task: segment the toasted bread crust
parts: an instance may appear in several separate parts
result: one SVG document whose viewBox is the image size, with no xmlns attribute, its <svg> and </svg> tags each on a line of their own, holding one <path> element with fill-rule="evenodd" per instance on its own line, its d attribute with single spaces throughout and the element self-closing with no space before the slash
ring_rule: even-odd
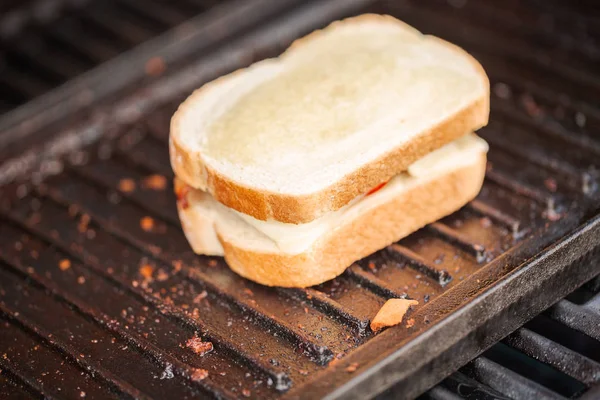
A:
<svg viewBox="0 0 600 400">
<path fill-rule="evenodd" d="M 319 239 L 305 252 L 293 255 L 281 253 L 260 252 L 240 247 L 233 242 L 229 242 L 217 231 L 227 263 L 234 271 L 250 280 L 269 286 L 296 287 L 305 287 L 315 285 L 334 278 L 343 272 L 352 263 L 404 237 L 428 224 L 452 213 L 474 198 L 480 190 L 485 172 L 486 156 L 482 153 L 474 163 L 449 172 L 413 188 L 351 221 L 346 221 L 342 226 Z M 205 255 L 215 250 L 206 247 L 203 241 L 194 242 L 195 235 L 190 230 L 201 230 L 206 227 L 197 226 L 204 221 L 191 213 L 195 211 L 185 210 L 179 209 L 184 228 L 194 250 Z"/>
<path fill-rule="evenodd" d="M 196 102 L 201 100 L 205 92 L 215 85 L 219 85 L 244 70 L 240 70 L 212 81 L 194 92 L 179 108 L 171 122 L 170 149 L 172 167 L 176 175 L 190 186 L 207 191 L 217 200 L 228 207 L 262 220 L 273 220 L 289 223 L 305 223 L 344 206 L 353 199 L 379 184 L 406 170 L 408 166 L 418 159 L 469 132 L 487 125 L 489 113 L 489 81 L 481 65 L 471 56 L 462 49 L 441 39 L 430 37 L 455 50 L 462 53 L 470 60 L 486 83 L 486 90 L 483 96 L 457 114 L 417 136 L 413 140 L 390 150 L 374 161 L 364 164 L 335 183 L 319 191 L 304 195 L 289 195 L 253 188 L 235 181 L 213 169 L 205 162 L 201 153 L 187 147 L 180 139 L 180 121 L 183 115 L 194 107 Z M 374 20 L 384 23 L 404 24 L 389 16 L 368 14 L 348 19 L 355 23 Z M 319 37 L 323 31 L 316 31 L 294 42 L 290 48 L 301 46 Z M 324 29 L 335 29 L 336 22 Z"/>
</svg>

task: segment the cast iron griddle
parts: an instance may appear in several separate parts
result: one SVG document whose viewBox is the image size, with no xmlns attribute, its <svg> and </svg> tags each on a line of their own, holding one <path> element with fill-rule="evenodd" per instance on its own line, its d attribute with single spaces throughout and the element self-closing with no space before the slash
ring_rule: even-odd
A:
<svg viewBox="0 0 600 400">
<path fill-rule="evenodd" d="M 244 12 L 222 13 L 209 26 L 188 25 L 186 40 L 172 34 L 137 52 L 135 61 L 125 56 L 81 83 L 95 100 L 83 106 L 65 98 L 65 91 L 47 98 L 48 108 L 68 117 L 60 118 L 35 106 L 1 122 L 0 139 L 10 151 L 0 151 L 2 191 L 0 262 L 0 386 L 5 393 L 64 398 L 190 398 L 198 396 L 230 398 L 361 398 L 376 395 L 396 382 L 398 397 L 418 395 L 560 298 L 600 272 L 598 265 L 586 262 L 597 257 L 600 232 L 598 170 L 600 114 L 593 101 L 600 82 L 594 72 L 597 61 L 584 49 L 564 39 L 578 35 L 578 25 L 553 2 L 542 4 L 543 12 L 521 2 L 460 2 L 424 1 L 383 2 L 330 0 L 287 4 L 287 11 L 263 17 L 261 26 L 235 34 L 235 23 L 259 17 L 249 1 Z M 175 209 L 167 147 L 169 119 L 177 106 L 194 88 L 215 77 L 279 52 L 295 38 L 338 18 L 367 11 L 393 14 L 422 29 L 462 45 L 481 61 L 491 78 L 493 91 L 491 124 L 479 133 L 491 144 L 486 182 L 478 198 L 456 213 L 351 266 L 340 278 L 309 289 L 272 289 L 249 282 L 233 274 L 221 259 L 193 255 L 181 231 Z M 405 296 L 420 302 L 403 324 L 374 336 L 367 324 L 387 298 Z M 167 56 L 166 72 L 159 77 L 143 78 L 143 69 L 133 74 L 128 66 Z M 195 354 L 185 343 L 196 335 L 215 347 L 204 355 Z M 546 31 L 537 26 L 542 12 L 555 17 L 556 27 Z M 125 69 L 129 81 L 106 89 L 101 86 Z M 193 51 L 184 48 L 202 37 L 204 42 Z M 282 3 L 263 0 L 264 8 Z M 220 38 L 212 46 L 211 35 Z"/>
</svg>

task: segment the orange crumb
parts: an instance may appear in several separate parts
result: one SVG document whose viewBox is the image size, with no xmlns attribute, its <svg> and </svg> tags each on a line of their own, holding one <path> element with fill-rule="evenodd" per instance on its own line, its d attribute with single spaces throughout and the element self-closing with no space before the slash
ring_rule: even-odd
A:
<svg viewBox="0 0 600 400">
<path fill-rule="evenodd" d="M 151 279 L 153 274 L 153 267 L 147 264 L 144 264 L 139 270 L 140 275 L 146 279 Z"/>
<path fill-rule="evenodd" d="M 247 288 L 244 288 L 243 292 L 248 295 L 251 296 L 255 295 L 254 294 L 251 289 Z"/>
<path fill-rule="evenodd" d="M 135 181 L 129 178 L 124 178 L 119 181 L 119 185 L 118 186 L 119 190 L 125 193 L 129 193 L 134 191 L 136 189 L 136 185 Z"/>
<path fill-rule="evenodd" d="M 374 262 L 369 262 L 368 264 L 368 268 L 371 270 L 375 270 L 376 267 Z"/>
<path fill-rule="evenodd" d="M 216 267 L 217 265 L 217 261 L 213 259 L 210 259 L 208 262 L 209 267 Z"/>
<path fill-rule="evenodd" d="M 201 338 L 197 337 L 189 338 L 186 343 L 186 347 L 193 351 L 195 354 L 203 355 L 213 350 L 213 344 L 210 342 L 203 342 Z"/>
<path fill-rule="evenodd" d="M 242 395 L 245 397 L 250 397 L 251 395 L 251 394 L 250 390 L 246 389 L 243 389 L 242 391 Z"/>
<path fill-rule="evenodd" d="M 415 322 L 414 318 L 411 318 L 407 320 L 406 327 L 409 328 L 413 327 L 415 323 Z"/>
<path fill-rule="evenodd" d="M 165 189 L 167 185 L 167 181 L 165 177 L 161 175 L 157 174 L 152 174 L 154 175 L 147 176 L 142 182 L 143 187 L 147 189 L 158 190 L 163 190 Z"/>
<path fill-rule="evenodd" d="M 144 231 L 148 232 L 152 230 L 153 229 L 155 224 L 154 219 L 148 216 L 144 217 L 140 220 L 140 226 Z"/>
<path fill-rule="evenodd" d="M 345 370 L 348 372 L 355 372 L 357 369 L 359 365 L 359 363 L 353 362 L 355 363 L 351 363 Z"/>
<path fill-rule="evenodd" d="M 87 231 L 89 223 L 91 219 L 89 215 L 87 214 L 82 214 L 80 218 L 80 223 L 79 221 L 78 229 L 80 233 L 84 233 Z"/>
<path fill-rule="evenodd" d="M 389 299 L 378 312 L 371 322 L 370 326 L 373 331 L 376 332 L 386 327 L 393 326 L 401 323 L 404 316 L 410 307 L 419 303 L 415 300 L 401 299 Z"/>
<path fill-rule="evenodd" d="M 207 370 L 198 368 L 194 370 L 194 371 L 191 375 L 191 379 L 194 381 L 200 381 L 205 379 L 209 374 Z"/>
<path fill-rule="evenodd" d="M 154 77 L 162 75 L 166 71 L 166 66 L 164 60 L 160 57 L 152 57 L 146 62 L 145 67 L 145 72 L 148 76 L 152 76 Z"/>
<path fill-rule="evenodd" d="M 172 262 L 172 266 L 173 265 L 175 271 L 177 272 L 181 271 L 183 265 L 181 260 L 176 260 Z"/>
<path fill-rule="evenodd" d="M 65 271 L 69 269 L 71 267 L 71 263 L 70 260 L 66 259 L 62 259 L 59 263 L 59 268 L 61 271 Z"/>
</svg>

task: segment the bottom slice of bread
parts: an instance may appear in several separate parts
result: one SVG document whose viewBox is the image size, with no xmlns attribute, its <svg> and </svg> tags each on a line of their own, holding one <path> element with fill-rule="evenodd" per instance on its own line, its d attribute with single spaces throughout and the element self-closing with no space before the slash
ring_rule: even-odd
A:
<svg viewBox="0 0 600 400">
<path fill-rule="evenodd" d="M 474 198 L 481 188 L 485 172 L 486 153 L 482 151 L 463 158 L 428 176 L 416 178 L 412 177 L 400 177 L 400 183 L 389 184 L 364 206 L 357 207 L 353 206 L 337 219 L 336 223 L 324 232 L 308 248 L 293 254 L 281 251 L 273 241 L 241 218 L 235 212 L 219 203 L 208 194 L 200 190 L 190 189 L 185 202 L 178 202 L 179 212 L 185 234 L 196 254 L 223 255 L 232 270 L 249 279 L 265 285 L 288 287 L 305 287 L 318 284 L 336 277 L 354 262 L 397 241 L 424 226 L 452 213 Z"/>
</svg>

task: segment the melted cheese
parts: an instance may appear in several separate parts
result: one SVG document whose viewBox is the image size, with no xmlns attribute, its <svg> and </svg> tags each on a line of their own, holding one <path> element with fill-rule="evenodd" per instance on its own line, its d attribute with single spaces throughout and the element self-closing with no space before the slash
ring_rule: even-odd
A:
<svg viewBox="0 0 600 400">
<path fill-rule="evenodd" d="M 278 221 L 262 221 L 227 207 L 227 209 L 236 214 L 247 223 L 273 241 L 282 252 L 293 254 L 298 254 L 310 247 L 319 237 L 340 225 L 344 218 L 348 218 L 366 208 L 374 206 L 385 201 L 389 195 L 412 185 L 419 180 L 428 177 L 432 177 L 468 164 L 481 154 L 487 152 L 488 146 L 484 140 L 473 134 L 469 134 L 444 146 L 422 158 L 409 166 L 408 171 L 391 179 L 383 188 L 369 196 L 359 196 L 347 205 L 340 209 L 325 215 L 308 223 L 300 224 L 283 223 Z"/>
</svg>

